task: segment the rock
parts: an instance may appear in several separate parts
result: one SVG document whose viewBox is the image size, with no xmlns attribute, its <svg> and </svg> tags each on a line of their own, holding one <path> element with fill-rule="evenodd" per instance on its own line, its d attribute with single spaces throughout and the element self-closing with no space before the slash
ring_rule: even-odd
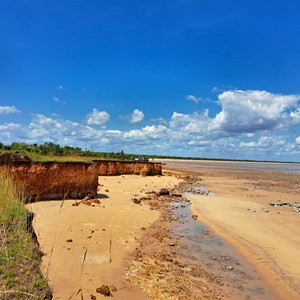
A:
<svg viewBox="0 0 300 300">
<path fill-rule="evenodd" d="M 159 196 L 170 195 L 170 193 L 168 189 L 166 188 L 162 188 L 159 192 L 158 194 Z"/>
<path fill-rule="evenodd" d="M 71 239 L 67 239 L 66 242 L 70 242 L 69 243 L 74 241 Z"/>
<path fill-rule="evenodd" d="M 228 270 L 233 270 L 234 268 L 234 267 L 230 265 L 225 268 Z"/>
<path fill-rule="evenodd" d="M 172 197 L 182 197 L 182 194 L 172 193 L 174 194 L 171 194 Z"/>
<path fill-rule="evenodd" d="M 136 204 L 140 204 L 141 202 L 141 200 L 136 198 L 132 198 L 131 200 Z"/>
<path fill-rule="evenodd" d="M 155 191 L 148 191 L 146 192 L 144 193 L 146 194 L 155 194 Z"/>
<path fill-rule="evenodd" d="M 101 294 L 105 296 L 106 297 L 111 297 L 112 295 L 110 289 L 107 285 L 102 285 L 102 286 L 96 289 L 96 292 Z"/>
<path fill-rule="evenodd" d="M 117 288 L 116 287 L 112 285 L 113 286 L 110 286 L 111 293 L 112 292 L 116 292 L 117 290 Z"/>
<path fill-rule="evenodd" d="M 96 296 L 95 296 L 91 294 L 90 296 L 91 300 L 96 300 L 97 299 Z"/>
<path fill-rule="evenodd" d="M 195 221 L 196 219 L 197 221 L 198 215 L 193 214 L 192 217 Z"/>
</svg>

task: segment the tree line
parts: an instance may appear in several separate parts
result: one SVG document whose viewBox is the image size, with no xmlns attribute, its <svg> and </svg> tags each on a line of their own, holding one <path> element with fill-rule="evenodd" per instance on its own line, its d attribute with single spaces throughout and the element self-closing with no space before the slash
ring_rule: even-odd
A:
<svg viewBox="0 0 300 300">
<path fill-rule="evenodd" d="M 99 152 L 88 150 L 83 150 L 79 147 L 65 146 L 61 146 L 58 144 L 47 142 L 43 144 L 28 144 L 21 142 L 14 142 L 9 145 L 5 145 L 0 141 L 0 150 L 5 151 L 16 151 L 24 153 L 34 153 L 42 155 L 68 156 L 72 155 L 77 156 L 84 156 L 108 159 L 133 160 L 138 155 L 127 154 L 122 150 L 118 152 Z"/>
</svg>

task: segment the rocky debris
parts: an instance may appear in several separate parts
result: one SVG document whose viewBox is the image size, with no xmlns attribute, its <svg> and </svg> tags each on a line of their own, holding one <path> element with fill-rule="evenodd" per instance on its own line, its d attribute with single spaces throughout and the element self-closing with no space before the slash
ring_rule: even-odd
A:
<svg viewBox="0 0 300 300">
<path fill-rule="evenodd" d="M 196 219 L 197 221 L 198 215 L 193 214 L 192 217 L 195 221 Z"/>
<path fill-rule="evenodd" d="M 277 206 L 281 207 L 288 206 L 286 207 L 291 207 L 293 211 L 298 213 L 299 211 L 300 213 L 300 202 L 285 202 L 278 201 L 274 202 L 272 202 L 268 203 L 272 206 L 277 207 Z"/>
<path fill-rule="evenodd" d="M 156 192 L 154 191 L 149 191 L 145 192 L 145 194 L 156 194 Z"/>
<path fill-rule="evenodd" d="M 172 242 L 169 242 L 168 245 L 172 247 L 176 246 L 176 243 Z"/>
<path fill-rule="evenodd" d="M 87 196 L 85 197 L 81 200 L 80 201 L 76 201 L 71 205 L 74 206 L 79 206 L 81 204 L 89 206 L 95 206 L 95 204 L 101 204 L 100 200 L 96 198 L 95 199 L 91 199 L 91 198 Z"/>
<path fill-rule="evenodd" d="M 170 195 L 170 193 L 168 189 L 166 188 L 162 188 L 158 193 L 159 196 L 163 196 Z"/>
<path fill-rule="evenodd" d="M 91 294 L 90 296 L 91 300 L 96 300 L 97 299 L 95 295 Z"/>
<path fill-rule="evenodd" d="M 110 288 L 111 292 L 117 292 L 117 288 L 115 286 L 111 285 Z"/>
<path fill-rule="evenodd" d="M 148 228 L 141 228 L 144 237 L 140 241 L 139 247 L 134 250 L 134 258 L 131 264 L 127 269 L 126 274 L 127 279 L 132 283 L 141 286 L 148 294 L 153 299 L 224 299 L 225 296 L 221 289 L 223 284 L 222 278 L 206 271 L 199 263 L 199 261 L 191 261 L 187 262 L 185 255 L 181 256 L 187 247 L 182 240 L 183 235 L 175 235 L 172 231 L 172 227 L 175 222 L 187 222 L 189 221 L 183 213 L 173 213 L 180 207 L 185 208 L 189 203 L 182 193 L 185 193 L 186 188 L 193 188 L 189 185 L 184 183 L 172 189 L 163 189 L 153 195 L 147 203 L 151 209 L 161 210 L 160 219 Z M 194 215 L 194 220 L 199 216 Z"/>
<path fill-rule="evenodd" d="M 96 289 L 96 292 L 101 294 L 105 296 L 106 297 L 113 297 L 112 292 L 116 292 L 117 290 L 118 289 L 114 286 L 102 285 L 102 286 Z"/>
<path fill-rule="evenodd" d="M 135 198 L 130 199 L 132 200 L 134 204 L 140 204 L 141 203 L 141 199 Z"/>
<path fill-rule="evenodd" d="M 143 201 L 151 200 L 154 198 L 150 197 L 141 197 L 140 200 Z"/>
<path fill-rule="evenodd" d="M 223 285 L 221 277 L 216 276 L 208 272 L 197 262 L 186 264 L 185 259 L 176 253 L 184 248 L 179 239 L 174 240 L 170 225 L 162 218 L 161 220 L 147 229 L 139 247 L 134 252 L 135 255 L 131 265 L 127 269 L 126 274 L 127 278 L 131 283 L 140 285 L 148 294 L 153 299 L 222 299 L 225 297 L 220 287 Z M 169 203 L 163 202 L 167 208 Z"/>
<path fill-rule="evenodd" d="M 186 179 L 185 181 L 179 184 L 177 188 L 178 192 L 182 193 L 183 194 L 191 194 L 207 196 L 213 195 L 206 187 L 201 184 L 201 179 L 197 176 L 195 174 L 195 176 L 187 178 Z"/>
<path fill-rule="evenodd" d="M 182 196 L 182 194 L 180 194 L 172 193 L 171 195 L 172 197 L 181 198 Z"/>
</svg>

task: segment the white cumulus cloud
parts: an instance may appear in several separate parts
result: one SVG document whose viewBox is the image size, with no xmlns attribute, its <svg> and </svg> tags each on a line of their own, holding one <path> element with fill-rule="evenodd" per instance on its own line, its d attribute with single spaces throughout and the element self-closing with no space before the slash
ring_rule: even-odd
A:
<svg viewBox="0 0 300 300">
<path fill-rule="evenodd" d="M 130 123 L 136 124 L 134 123 L 140 123 L 144 118 L 144 113 L 138 109 L 134 109 L 130 116 Z"/>
<path fill-rule="evenodd" d="M 107 123 L 105 122 L 108 122 L 110 118 L 110 115 L 105 111 L 98 111 L 97 109 L 93 108 L 93 111 L 89 114 L 87 116 L 87 124 L 90 125 L 103 125 Z"/>
<path fill-rule="evenodd" d="M 139 130 L 133 130 L 124 133 L 124 138 L 127 139 L 136 139 L 134 140 L 141 139 L 147 139 L 151 140 L 156 139 L 160 139 L 164 137 L 167 133 L 168 131 L 167 127 L 166 127 L 162 125 L 154 126 L 155 125 L 151 126 L 146 126 Z"/>
<path fill-rule="evenodd" d="M 15 106 L 0 106 L 0 114 L 18 113 L 20 113 L 20 109 L 19 111 Z"/>
<path fill-rule="evenodd" d="M 300 95 L 288 95 L 274 94 L 269 92 L 257 90 L 250 90 L 246 91 L 238 90 L 232 90 L 221 93 L 218 97 L 222 108 L 221 112 L 216 115 L 209 126 L 210 130 L 219 130 L 227 132 L 253 132 L 261 130 L 269 130 L 286 125 L 287 111 L 290 110 L 294 111 L 299 106 L 298 102 L 300 98 Z M 297 118 L 296 112 L 293 118 Z"/>
<path fill-rule="evenodd" d="M 300 145 L 300 136 L 298 136 L 295 140 L 298 145 Z"/>
<path fill-rule="evenodd" d="M 186 100 L 191 101 L 197 104 L 198 103 L 201 101 L 202 101 L 204 100 L 200 97 L 197 97 L 193 95 L 187 95 L 185 98 Z"/>
</svg>

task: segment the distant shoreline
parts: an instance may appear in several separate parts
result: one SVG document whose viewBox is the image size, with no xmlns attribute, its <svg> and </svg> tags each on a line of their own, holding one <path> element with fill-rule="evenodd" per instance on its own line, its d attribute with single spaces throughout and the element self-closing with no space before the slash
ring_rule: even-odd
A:
<svg viewBox="0 0 300 300">
<path fill-rule="evenodd" d="M 187 170 L 192 167 L 193 168 L 205 168 L 209 167 L 218 168 L 235 169 L 262 170 L 278 172 L 291 173 L 295 173 L 300 174 L 300 163 L 280 163 L 258 162 L 252 162 L 230 161 L 219 161 L 197 160 L 180 160 L 164 159 L 159 160 L 153 160 L 156 162 L 160 162 L 168 167 L 178 168 L 180 169 Z"/>
<path fill-rule="evenodd" d="M 187 158 L 160 158 L 154 158 L 154 161 L 159 161 L 163 162 L 168 161 L 176 161 L 189 162 L 193 162 L 222 163 L 231 163 L 250 164 L 279 164 L 299 165 L 300 167 L 300 162 L 291 162 L 277 161 L 273 161 L 245 160 L 224 159 L 210 159 L 198 158 L 200 159 L 195 158 L 191 159 Z"/>
</svg>

